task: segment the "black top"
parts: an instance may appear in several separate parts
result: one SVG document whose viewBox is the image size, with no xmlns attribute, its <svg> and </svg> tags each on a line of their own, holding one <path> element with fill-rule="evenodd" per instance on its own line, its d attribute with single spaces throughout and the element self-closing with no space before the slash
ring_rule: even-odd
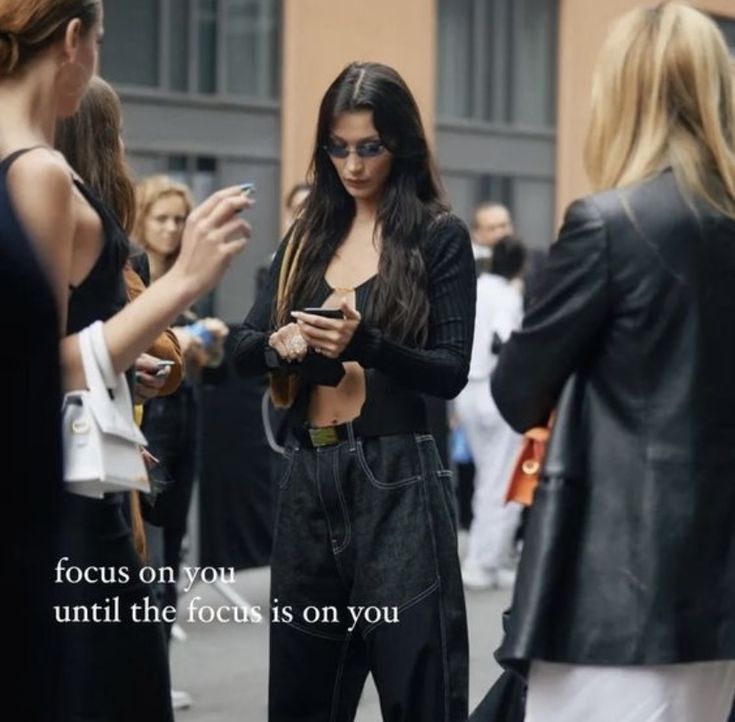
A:
<svg viewBox="0 0 735 722">
<path fill-rule="evenodd" d="M 70 286 L 70 298 L 68 307 L 67 334 L 72 334 L 80 331 L 95 321 L 100 320 L 105 321 L 122 309 L 128 299 L 122 270 L 130 251 L 129 239 L 114 215 L 92 190 L 85 186 L 80 180 L 74 179 L 75 185 L 98 215 L 102 223 L 103 244 L 98 258 L 89 274 L 78 286 Z"/>
<path fill-rule="evenodd" d="M 59 655 L 57 633 L 50 610 L 58 524 L 58 508 L 62 491 L 61 473 L 62 463 L 60 424 L 59 322 L 54 296 L 32 250 L 31 244 L 16 215 L 6 184 L 7 171 L 20 152 L 0 161 L 0 297 L 3 310 L 0 374 L 3 380 L 2 410 L 5 421 L 0 439 L 0 457 L 3 461 L 3 505 L 9 511 L 3 518 L 5 574 L 11 582 L 14 596 L 13 635 L 9 653 L 14 665 L 14 681 L 10 693 L 25 710 L 28 719 L 56 719 L 58 703 L 54 686 Z"/>
<path fill-rule="evenodd" d="M 735 659 L 735 332 L 735 222 L 706 205 L 683 198 L 671 172 L 666 172 L 645 183 L 592 196 L 571 206 L 558 242 L 553 245 L 540 288 L 520 330 L 504 344 L 491 384 L 499 411 L 519 432 L 545 421 L 567 379 L 574 373 L 579 397 L 572 460 L 576 469 L 555 469 L 563 483 L 540 485 L 532 508 L 507 637 L 499 654 L 504 661 L 538 659 L 576 664 L 647 665 Z M 572 519 L 564 511 L 576 508 Z"/>
<path fill-rule="evenodd" d="M 362 321 L 340 361 L 329 360 L 310 351 L 303 363 L 289 364 L 280 361 L 268 346 L 267 339 L 274 330 L 273 311 L 280 269 L 286 245 L 284 240 L 272 264 L 267 283 L 241 326 L 234 332 L 234 366 L 245 375 L 263 374 L 276 366 L 301 373 L 304 383 L 288 417 L 292 428 L 305 422 L 309 393 L 314 384 L 334 374 L 334 365 L 339 367 L 342 361 L 357 361 L 366 371 L 366 400 L 359 419 L 360 433 L 371 435 L 426 430 L 426 417 L 422 393 L 449 399 L 457 395 L 467 381 L 473 334 L 476 285 L 474 263 L 469 235 L 465 225 L 455 216 L 446 214 L 435 220 L 425 235 L 421 248 L 427 268 L 430 311 L 427 343 L 423 348 L 397 343 L 387 338 L 380 329 Z M 365 317 L 374 284 L 372 279 L 356 288 L 356 309 Z M 307 305 L 320 307 L 333 291 L 324 280 L 318 295 Z"/>
</svg>

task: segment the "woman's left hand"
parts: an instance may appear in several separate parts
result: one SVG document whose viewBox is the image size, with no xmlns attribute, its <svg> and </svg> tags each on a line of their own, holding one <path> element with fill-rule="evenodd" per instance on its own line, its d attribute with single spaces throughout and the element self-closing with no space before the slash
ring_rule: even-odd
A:
<svg viewBox="0 0 735 722">
<path fill-rule="evenodd" d="M 141 404 L 153 398 L 157 397 L 161 389 L 165 384 L 170 372 L 170 368 L 166 367 L 162 369 L 157 366 L 158 359 L 148 354 L 144 353 L 135 361 L 135 374 L 134 403 Z"/>
<path fill-rule="evenodd" d="M 291 315 L 297 320 L 301 334 L 309 346 L 322 355 L 335 359 L 342 354 L 352 339 L 357 328 L 361 321 L 361 314 L 345 299 L 341 303 L 339 308 L 343 314 L 343 319 L 332 319 L 299 311 L 293 311 Z"/>
</svg>

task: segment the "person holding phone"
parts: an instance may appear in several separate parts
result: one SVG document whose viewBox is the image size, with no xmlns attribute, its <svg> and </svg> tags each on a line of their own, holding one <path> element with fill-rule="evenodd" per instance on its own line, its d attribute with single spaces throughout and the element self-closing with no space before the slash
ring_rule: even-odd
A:
<svg viewBox="0 0 735 722">
<path fill-rule="evenodd" d="M 474 322 L 475 270 L 468 229 L 445 205 L 414 97 L 395 69 L 376 63 L 353 63 L 340 73 L 322 98 L 310 174 L 312 190 L 276 255 L 265 288 L 234 337 L 234 364 L 245 375 L 269 373 L 274 401 L 288 407 L 289 438 L 279 484 L 272 566 L 272 595 L 278 622 L 270 627 L 269 719 L 280 722 L 305 719 L 352 720 L 369 670 L 376 682 L 385 719 L 457 722 L 467 718 L 467 635 L 464 600 L 455 535 L 451 473 L 442 467 L 436 445 L 428 430 L 422 393 L 452 399 L 467 382 Z M 331 618 L 315 620 L 308 611 L 314 605 L 335 610 Z M 368 607 L 385 611 L 377 618 L 352 615 Z"/>
<path fill-rule="evenodd" d="M 251 232 L 247 223 L 235 214 L 251 205 L 237 186 L 216 193 L 193 212 L 184 232 L 182 251 L 171 274 L 126 306 L 123 267 L 129 248 L 110 208 L 74 173 L 63 156 L 53 149 L 56 119 L 75 114 L 95 70 L 103 31 L 103 9 L 100 0 L 3 0 L 0 11 L 0 245 L 29 247 L 49 282 L 56 313 L 43 315 L 53 323 L 31 327 L 59 349 L 61 391 L 86 387 L 77 333 L 94 322 L 104 320 L 104 335 L 115 373 L 125 372 L 183 308 L 215 286 L 235 256 L 242 251 Z M 52 646 L 63 677 L 45 718 L 159 721 L 172 720 L 167 662 L 160 625 L 133 622 L 130 604 L 141 603 L 151 590 L 136 578 L 141 566 L 123 512 L 123 494 L 110 494 L 99 500 L 64 492 L 55 498 L 54 513 L 58 522 L 57 556 L 80 568 L 125 567 L 131 576 L 113 588 L 122 612 L 119 624 L 57 624 L 61 647 Z M 30 376 L 33 363 L 13 380 L 29 404 L 17 417 L 19 426 L 43 433 L 54 420 L 43 407 L 31 406 L 37 396 L 31 387 L 48 388 L 50 380 Z M 110 585 L 56 583 L 57 602 L 89 609 L 114 595 Z M 61 487 L 62 473 L 58 442 L 47 438 L 48 448 L 35 441 L 35 452 L 21 458 L 46 455 Z M 43 562 L 34 570 L 39 577 L 55 574 Z M 33 717 L 26 704 L 36 704 L 35 700 L 22 700 L 25 720 Z M 37 620 L 40 626 L 55 610 L 46 607 Z M 59 432 L 61 420 L 60 407 L 54 421 Z M 49 690 L 44 688 L 31 693 L 42 698 Z M 14 456 L 34 446 L 19 445 Z M 36 657 L 44 657 L 44 649 L 33 648 Z M 33 487 L 39 495 L 46 490 L 34 482 Z M 22 516 L 28 511 L 22 508 L 12 510 Z M 31 554 L 36 540 L 28 539 Z"/>
</svg>

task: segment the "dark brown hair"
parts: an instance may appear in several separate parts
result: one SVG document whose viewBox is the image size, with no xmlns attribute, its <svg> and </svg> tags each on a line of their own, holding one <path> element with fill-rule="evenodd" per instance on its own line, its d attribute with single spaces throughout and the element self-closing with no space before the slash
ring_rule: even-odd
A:
<svg viewBox="0 0 735 722">
<path fill-rule="evenodd" d="M 78 18 L 82 24 L 83 31 L 87 32 L 100 18 L 100 0 L 4 0 L 0 6 L 0 78 L 10 76 L 36 55 L 58 40 L 62 38 L 69 22 Z"/>
<path fill-rule="evenodd" d="M 420 243 L 431 221 L 447 209 L 416 101 L 401 75 L 389 66 L 371 62 L 355 62 L 346 67 L 327 89 L 319 109 L 315 144 L 308 177 L 313 190 L 307 197 L 291 230 L 290 239 L 282 264 L 274 315 L 277 326 L 289 322 L 291 310 L 301 308 L 314 298 L 329 262 L 346 235 L 355 216 L 355 201 L 347 192 L 325 149 L 336 118 L 343 113 L 372 111 L 374 125 L 382 142 L 393 157 L 391 168 L 378 208 L 377 225 L 380 229 L 382 245 L 374 293 L 366 313 L 367 320 L 378 327 L 392 340 L 422 345 L 427 338 L 429 313 L 428 280 Z M 289 406 L 296 394 L 297 380 L 274 372 L 271 376 L 271 391 L 275 404 Z"/>
<path fill-rule="evenodd" d="M 287 322 L 291 310 L 301 307 L 314 296 L 329 262 L 347 233 L 355 213 L 355 202 L 345 189 L 325 149 L 335 120 L 341 113 L 372 110 L 374 125 L 382 141 L 393 156 L 392 167 L 379 205 L 377 222 L 381 230 L 382 246 L 374 298 L 367 316 L 393 340 L 421 343 L 425 338 L 429 312 L 426 271 L 418 243 L 431 220 L 446 208 L 416 102 L 404 80 L 393 68 L 377 63 L 352 63 L 340 73 L 327 90 L 320 105 L 315 145 L 309 173 L 312 189 L 293 228 L 292 239 L 283 264 L 276 317 L 281 324 Z"/>
<path fill-rule="evenodd" d="M 76 114 L 57 123 L 56 146 L 64 155 L 71 166 L 113 211 L 128 235 L 133 231 L 136 212 L 135 188 L 131 173 L 125 160 L 120 140 L 122 128 L 122 111 L 119 98 L 111 86 L 99 77 L 93 77 Z"/>
</svg>

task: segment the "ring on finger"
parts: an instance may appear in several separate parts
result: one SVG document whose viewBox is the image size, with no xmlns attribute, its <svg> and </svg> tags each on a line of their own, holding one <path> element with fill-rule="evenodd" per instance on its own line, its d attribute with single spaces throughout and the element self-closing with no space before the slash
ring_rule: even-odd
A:
<svg viewBox="0 0 735 722">
<path fill-rule="evenodd" d="M 297 356 L 305 350 L 306 345 L 303 339 L 299 336 L 293 336 L 286 342 L 286 347 L 290 354 Z"/>
</svg>

